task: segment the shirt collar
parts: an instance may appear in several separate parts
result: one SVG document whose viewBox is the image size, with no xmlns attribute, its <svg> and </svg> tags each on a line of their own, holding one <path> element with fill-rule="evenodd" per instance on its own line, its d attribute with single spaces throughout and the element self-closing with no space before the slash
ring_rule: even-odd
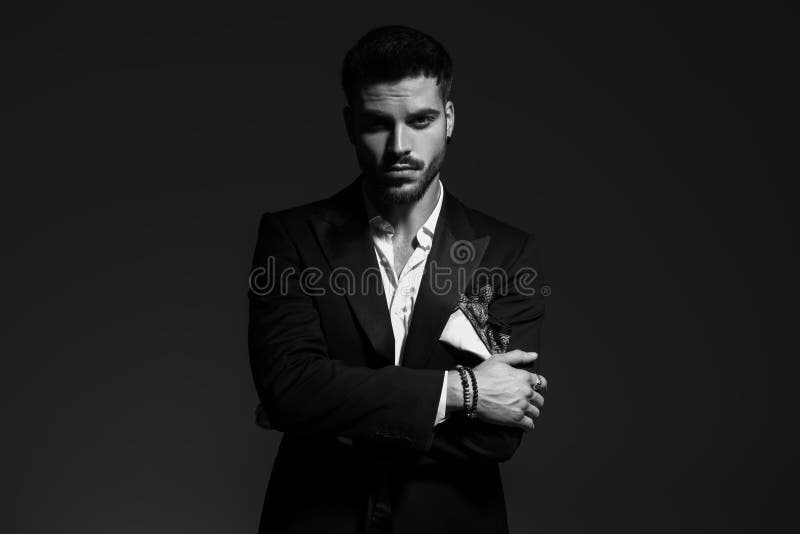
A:
<svg viewBox="0 0 800 534">
<path fill-rule="evenodd" d="M 430 215 L 417 232 L 415 237 L 420 247 L 426 250 L 430 249 L 441 209 L 444 195 L 443 183 L 440 178 L 438 195 L 436 204 Z M 380 235 L 386 235 L 391 236 L 395 233 L 393 226 L 379 214 L 374 206 L 370 201 L 366 194 L 365 187 L 362 180 L 362 195 L 367 216 L 372 230 Z"/>
</svg>

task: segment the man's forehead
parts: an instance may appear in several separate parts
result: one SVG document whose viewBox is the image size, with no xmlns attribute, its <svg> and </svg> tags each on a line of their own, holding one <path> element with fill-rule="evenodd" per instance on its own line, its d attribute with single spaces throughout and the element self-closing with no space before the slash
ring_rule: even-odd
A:
<svg viewBox="0 0 800 534">
<path fill-rule="evenodd" d="M 436 78 L 424 76 L 402 78 L 396 81 L 371 83 L 362 87 L 359 92 L 360 98 L 363 108 L 368 109 L 380 108 L 384 105 L 401 104 L 441 108 L 441 99 Z"/>
</svg>

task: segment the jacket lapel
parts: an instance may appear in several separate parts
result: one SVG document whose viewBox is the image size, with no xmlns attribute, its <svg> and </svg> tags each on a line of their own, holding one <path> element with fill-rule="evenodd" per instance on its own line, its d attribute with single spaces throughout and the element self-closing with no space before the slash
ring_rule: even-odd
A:
<svg viewBox="0 0 800 534">
<path fill-rule="evenodd" d="M 454 310 L 460 294 L 466 291 L 475 269 L 479 266 L 490 240 L 490 236 L 476 236 L 466 214 L 465 207 L 454 197 L 445 190 L 442 209 L 434 234 L 432 249 L 427 260 L 414 308 L 409 332 L 403 352 L 402 366 L 414 368 L 426 368 L 431 356 L 430 351 L 436 343 L 450 315 Z"/>
<path fill-rule="evenodd" d="M 379 359 L 387 364 L 394 364 L 394 338 L 380 274 L 377 266 L 374 248 L 369 231 L 369 226 L 361 198 L 361 185 L 358 179 L 332 197 L 329 210 L 321 215 L 312 215 L 310 219 L 311 226 L 326 257 L 341 287 L 353 284 L 343 292 L 355 316 L 368 338 Z"/>
</svg>

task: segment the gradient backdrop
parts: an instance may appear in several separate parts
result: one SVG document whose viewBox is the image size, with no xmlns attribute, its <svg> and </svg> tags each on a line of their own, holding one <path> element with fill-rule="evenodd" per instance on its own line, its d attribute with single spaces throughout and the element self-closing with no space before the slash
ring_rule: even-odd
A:
<svg viewBox="0 0 800 534">
<path fill-rule="evenodd" d="M 444 185 L 466 203 L 536 234 L 550 286 L 542 359 L 552 386 L 543 417 L 503 471 L 512 533 L 770 532 L 795 498 L 781 489 L 790 469 L 796 303 L 790 307 L 795 239 L 789 182 L 798 179 L 781 162 L 795 146 L 794 97 L 787 84 L 798 63 L 787 49 L 794 26 L 787 13 L 762 7 L 756 13 L 727 6 L 601 7 L 599 3 L 520 6 L 406 3 L 317 8 L 300 1 L 291 8 L 144 8 L 38 8 L 5 12 L 2 18 L 2 205 L 2 480 L 3 533 L 254 533 L 279 436 L 253 426 L 255 402 L 246 349 L 246 279 L 260 214 L 331 195 L 357 176 L 356 162 L 342 125 L 338 70 L 343 53 L 367 28 L 386 23 L 412 24 L 442 40 L 455 59 L 456 129 L 443 173 Z"/>
</svg>

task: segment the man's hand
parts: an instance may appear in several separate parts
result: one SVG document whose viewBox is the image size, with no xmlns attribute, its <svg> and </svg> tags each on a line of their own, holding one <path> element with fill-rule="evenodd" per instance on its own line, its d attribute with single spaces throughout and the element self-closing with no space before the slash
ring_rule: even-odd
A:
<svg viewBox="0 0 800 534">
<path fill-rule="evenodd" d="M 473 369 L 478 387 L 478 399 L 477 412 L 478 418 L 492 424 L 517 427 L 530 432 L 534 427 L 533 418 L 538 418 L 544 403 L 544 396 L 533 387 L 541 380 L 538 390 L 546 390 L 547 382 L 544 376 L 513 367 L 530 364 L 538 358 L 538 353 L 515 350 L 509 352 L 492 356 Z M 448 408 L 455 410 L 463 409 L 463 392 L 458 371 L 450 371 L 448 377 Z"/>
</svg>

